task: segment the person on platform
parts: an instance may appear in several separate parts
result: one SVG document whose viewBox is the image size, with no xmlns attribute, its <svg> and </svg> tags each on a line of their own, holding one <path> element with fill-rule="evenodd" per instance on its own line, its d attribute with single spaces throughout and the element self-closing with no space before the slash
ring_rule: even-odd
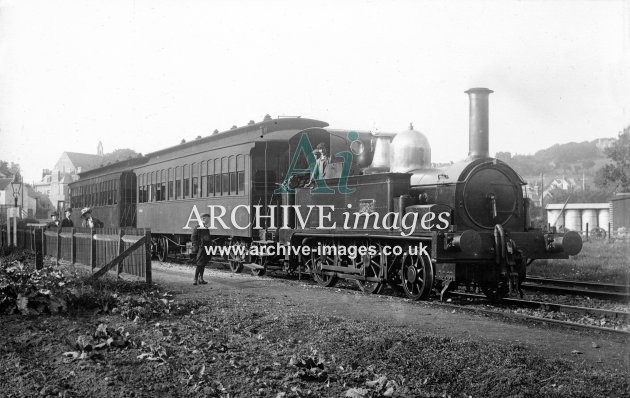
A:
<svg viewBox="0 0 630 398">
<path fill-rule="evenodd" d="M 202 225 L 198 225 L 194 227 L 191 238 L 192 242 L 192 258 L 196 265 L 195 276 L 193 285 L 202 284 L 207 284 L 203 277 L 206 265 L 211 261 L 211 255 L 206 251 L 206 247 L 211 246 L 213 242 L 208 227 L 208 223 L 210 219 L 210 215 L 206 213 L 201 216 L 202 220 Z"/>
<path fill-rule="evenodd" d="M 65 215 L 64 219 L 61 222 L 60 228 L 70 228 L 74 227 L 73 221 L 71 219 L 72 212 L 72 208 L 67 208 L 64 213 Z"/>
<path fill-rule="evenodd" d="M 102 228 L 104 227 L 104 223 L 98 219 L 92 216 L 92 212 L 91 208 L 83 208 L 81 211 L 81 218 L 83 219 L 82 226 L 82 227 L 87 228 Z"/>
<path fill-rule="evenodd" d="M 52 212 L 50 216 L 51 216 L 52 221 L 48 223 L 47 224 L 46 229 L 58 229 L 60 226 L 61 222 L 58 218 L 59 216 L 58 212 L 54 211 L 56 212 Z"/>
</svg>

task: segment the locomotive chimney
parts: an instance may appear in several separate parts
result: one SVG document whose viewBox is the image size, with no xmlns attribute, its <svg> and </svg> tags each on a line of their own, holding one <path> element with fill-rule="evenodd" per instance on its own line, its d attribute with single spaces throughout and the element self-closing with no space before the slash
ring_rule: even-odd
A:
<svg viewBox="0 0 630 398">
<path fill-rule="evenodd" d="M 488 100 L 489 96 L 493 91 L 486 88 L 473 88 L 464 92 L 469 95 L 470 105 L 469 134 L 469 158 L 471 160 L 489 157 L 489 121 Z"/>
</svg>

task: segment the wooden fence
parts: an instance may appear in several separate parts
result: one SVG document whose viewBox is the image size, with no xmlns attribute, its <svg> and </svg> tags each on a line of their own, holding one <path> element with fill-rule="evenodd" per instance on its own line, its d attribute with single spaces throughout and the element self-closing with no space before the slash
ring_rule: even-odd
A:
<svg viewBox="0 0 630 398">
<path fill-rule="evenodd" d="M 91 267 L 95 278 L 116 267 L 117 275 L 122 272 L 146 279 L 147 284 L 152 282 L 151 266 L 151 234 L 150 229 L 135 228 L 102 228 L 98 229 L 80 228 L 47 229 L 40 225 L 17 226 L 17 247 L 32 251 L 41 251 L 41 255 L 53 257 L 57 262 L 64 261 L 73 264 L 81 264 Z M 3 246 L 7 246 L 7 228 L 4 224 L 0 229 L 0 241 Z"/>
</svg>

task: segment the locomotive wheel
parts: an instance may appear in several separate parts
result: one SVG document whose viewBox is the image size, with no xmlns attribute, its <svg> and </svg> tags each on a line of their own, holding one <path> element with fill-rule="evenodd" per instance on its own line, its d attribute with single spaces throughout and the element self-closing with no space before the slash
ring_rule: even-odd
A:
<svg viewBox="0 0 630 398">
<path fill-rule="evenodd" d="M 238 273 L 242 272 L 243 268 L 243 264 L 245 261 L 245 255 L 236 255 L 237 251 L 233 250 L 230 253 L 229 263 L 230 269 L 232 273 Z M 245 243 L 241 241 L 235 241 L 230 245 L 237 247 L 244 247 L 245 250 L 247 250 L 247 247 Z"/>
<path fill-rule="evenodd" d="M 168 257 L 169 245 L 168 239 L 163 236 L 158 238 L 157 247 L 157 254 L 158 260 L 162 262 L 166 261 Z"/>
<path fill-rule="evenodd" d="M 402 257 L 400 274 L 402 281 L 402 287 L 408 297 L 413 300 L 427 299 L 432 291 L 433 279 L 433 269 L 430 258 L 426 256 L 411 255 L 407 253 Z"/>
<path fill-rule="evenodd" d="M 334 265 L 334 258 L 325 255 L 317 256 L 313 255 L 307 262 L 306 266 L 313 271 L 313 278 L 320 286 L 327 287 L 331 287 L 335 285 L 338 279 L 338 277 L 334 275 L 328 275 L 323 273 L 322 269 L 322 265 Z"/>
<path fill-rule="evenodd" d="M 367 254 L 353 259 L 354 268 L 362 269 L 365 277 L 380 277 L 381 269 L 381 257 L 380 253 L 373 256 Z M 382 290 L 384 286 L 383 282 L 366 281 L 356 280 L 355 281 L 357 285 L 364 293 L 379 294 Z"/>
<path fill-rule="evenodd" d="M 252 275 L 257 276 L 264 276 L 266 272 L 266 270 L 267 256 L 252 256 L 252 262 L 265 268 L 257 269 L 251 269 L 251 271 Z"/>
</svg>

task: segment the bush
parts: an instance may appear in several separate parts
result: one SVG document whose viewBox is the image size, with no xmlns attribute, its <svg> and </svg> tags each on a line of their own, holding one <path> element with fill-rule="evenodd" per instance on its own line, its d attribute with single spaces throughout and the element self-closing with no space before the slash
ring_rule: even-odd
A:
<svg viewBox="0 0 630 398">
<path fill-rule="evenodd" d="M 91 275 L 80 276 L 73 272 L 69 272 L 49 263 L 39 270 L 34 267 L 32 258 L 22 251 L 16 251 L 10 255 L 0 258 L 0 313 L 8 314 L 19 313 L 27 315 L 66 313 L 69 309 L 80 310 L 97 310 L 103 313 L 118 313 L 130 319 L 147 319 L 170 313 L 172 301 L 170 293 L 162 293 L 156 288 L 142 283 L 113 280 L 106 277 L 94 280 Z"/>
</svg>

